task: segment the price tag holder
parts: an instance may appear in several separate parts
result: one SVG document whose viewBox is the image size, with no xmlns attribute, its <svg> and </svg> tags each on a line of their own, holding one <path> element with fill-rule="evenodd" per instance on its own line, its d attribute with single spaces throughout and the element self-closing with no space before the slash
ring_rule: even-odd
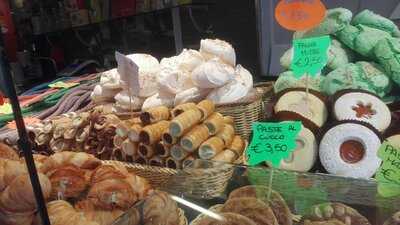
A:
<svg viewBox="0 0 400 225">
<path fill-rule="evenodd" d="M 314 77 L 321 72 L 321 71 L 326 65 L 328 61 L 328 50 L 330 46 L 331 41 L 329 36 L 322 36 L 320 37 L 311 38 L 303 39 L 297 39 L 293 40 L 293 46 L 294 52 L 291 67 L 294 73 L 295 77 L 299 78 L 305 75 L 309 75 L 312 77 Z"/>
<path fill-rule="evenodd" d="M 392 145 L 389 141 L 385 140 L 381 146 L 378 151 L 378 157 L 382 159 L 382 163 L 380 168 L 378 170 L 375 177 L 378 182 L 378 192 L 381 196 L 386 197 L 391 197 L 400 195 L 400 147 Z"/>
<path fill-rule="evenodd" d="M 296 138 L 300 131 L 302 127 L 301 122 L 297 121 L 286 121 L 277 123 L 273 122 L 256 122 L 252 124 L 253 137 L 249 146 L 246 151 L 247 161 L 250 165 L 256 165 L 262 162 L 267 161 L 271 162 L 273 167 L 279 167 L 281 160 L 288 158 L 293 151 L 295 150 L 296 146 Z"/>
</svg>

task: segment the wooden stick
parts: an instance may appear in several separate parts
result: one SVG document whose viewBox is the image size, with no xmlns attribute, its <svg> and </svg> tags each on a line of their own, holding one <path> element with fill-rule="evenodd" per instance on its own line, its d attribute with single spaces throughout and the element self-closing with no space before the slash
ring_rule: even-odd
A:
<svg viewBox="0 0 400 225">
<path fill-rule="evenodd" d="M 190 153 L 186 151 L 179 145 L 173 145 L 171 148 L 170 152 L 171 156 L 173 159 L 181 161 L 189 155 Z"/>
</svg>

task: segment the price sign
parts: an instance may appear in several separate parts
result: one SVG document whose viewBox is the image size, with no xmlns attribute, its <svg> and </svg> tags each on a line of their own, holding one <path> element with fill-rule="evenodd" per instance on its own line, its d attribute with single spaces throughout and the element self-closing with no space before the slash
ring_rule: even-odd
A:
<svg viewBox="0 0 400 225">
<path fill-rule="evenodd" d="M 283 27 L 289 30 L 296 31 L 302 31 L 310 29 L 319 25 L 323 21 L 326 12 L 326 8 L 323 3 L 319 0 L 281 0 L 278 4 L 275 10 L 275 17 L 278 23 Z"/>
<path fill-rule="evenodd" d="M 116 60 L 118 64 L 117 70 L 121 77 L 121 79 L 129 88 L 140 87 L 138 73 L 139 75 L 139 67 L 130 59 L 126 56 L 118 52 L 115 53 Z M 137 90 L 133 90 L 134 92 L 139 91 Z"/>
<path fill-rule="evenodd" d="M 311 76 L 316 76 L 326 65 L 328 61 L 328 56 L 327 52 L 331 43 L 330 36 L 323 36 L 321 37 L 302 39 L 297 39 L 293 40 L 293 44 L 294 52 L 291 68 L 293 70 L 295 77 L 299 78 L 307 74 Z"/>
<path fill-rule="evenodd" d="M 400 148 L 393 145 L 388 141 L 384 141 L 379 150 L 378 151 L 378 157 L 382 159 L 383 161 L 381 166 L 377 172 L 375 177 L 379 183 L 378 186 L 378 191 L 382 196 L 387 197 L 395 196 L 400 194 Z"/>
<path fill-rule="evenodd" d="M 272 123 L 273 122 L 267 123 L 257 122 L 252 124 L 253 137 L 249 146 L 246 153 L 248 160 L 247 160 L 250 165 L 256 165 L 262 162 L 267 161 L 271 162 L 274 167 L 279 167 L 281 160 L 289 157 L 290 153 L 292 153 L 296 147 L 296 143 L 295 140 L 302 127 L 301 122 L 285 121 L 286 122 Z"/>
</svg>

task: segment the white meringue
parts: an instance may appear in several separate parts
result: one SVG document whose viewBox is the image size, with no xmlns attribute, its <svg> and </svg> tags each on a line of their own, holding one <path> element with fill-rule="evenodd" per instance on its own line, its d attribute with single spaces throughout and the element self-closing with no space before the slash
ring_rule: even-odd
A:
<svg viewBox="0 0 400 225">
<path fill-rule="evenodd" d="M 210 94 L 206 97 L 213 101 L 217 104 L 221 104 L 232 103 L 246 97 L 253 87 L 253 79 L 251 73 L 240 65 L 237 65 L 235 72 L 235 79 L 229 83 L 222 87 L 212 90 Z"/>
<path fill-rule="evenodd" d="M 234 49 L 231 44 L 222 40 L 216 39 L 215 40 L 209 39 L 203 39 L 205 40 L 201 40 L 200 47 L 200 52 L 206 60 L 208 60 L 214 57 L 218 57 L 226 63 L 230 64 L 231 66 L 235 66 L 236 64 L 236 54 Z"/>
<path fill-rule="evenodd" d="M 186 70 L 190 72 L 200 65 L 205 62 L 205 60 L 201 53 L 198 51 L 191 49 L 183 49 L 183 50 L 179 56 L 178 54 L 179 68 L 185 70 Z"/>
<path fill-rule="evenodd" d="M 176 56 L 168 58 L 164 58 L 161 60 L 160 67 L 161 67 L 160 72 L 158 76 L 158 85 L 160 90 L 174 95 L 180 92 L 194 87 L 193 83 L 190 76 L 191 76 L 190 72 L 179 67 L 179 57 Z"/>
<path fill-rule="evenodd" d="M 197 67 L 192 73 L 192 80 L 195 85 L 200 88 L 215 88 L 223 86 L 233 79 L 235 76 L 235 69 L 231 66 L 222 62 L 219 59 L 215 58 L 206 62 Z"/>
<path fill-rule="evenodd" d="M 105 88 L 112 89 L 119 89 L 121 88 L 120 81 L 120 76 L 117 70 L 118 69 L 110 69 L 112 70 L 105 71 L 100 74 L 100 85 Z"/>
<path fill-rule="evenodd" d="M 140 109 L 144 101 L 144 99 L 136 96 L 130 96 L 128 90 L 123 90 L 114 97 L 115 100 L 118 106 L 124 109 Z"/>
<path fill-rule="evenodd" d="M 150 97 L 147 98 L 144 102 L 142 106 L 142 110 L 144 110 L 155 107 L 160 106 L 173 107 L 174 103 L 174 95 L 166 94 L 168 93 L 159 92 Z"/>
<path fill-rule="evenodd" d="M 174 105 L 177 106 L 177 105 L 189 102 L 198 102 L 202 100 L 210 93 L 211 89 L 201 89 L 197 87 L 193 87 L 195 88 L 188 89 L 177 94 L 175 97 Z"/>
<path fill-rule="evenodd" d="M 114 99 L 114 97 L 119 91 L 119 89 L 111 89 L 105 88 L 100 85 L 96 85 L 94 88 L 92 94 L 91 92 L 91 97 L 94 102 L 111 101 L 115 100 Z"/>
<path fill-rule="evenodd" d="M 120 54 L 116 54 L 116 58 L 118 63 L 118 72 L 120 73 L 121 81 L 121 85 L 131 88 L 134 94 L 140 97 L 148 97 L 154 95 L 157 91 L 158 87 L 157 82 L 157 76 L 160 70 L 160 66 L 158 60 L 151 55 L 143 54 L 132 54 L 125 57 Z M 136 64 L 138 68 L 138 74 L 135 68 Z"/>
</svg>

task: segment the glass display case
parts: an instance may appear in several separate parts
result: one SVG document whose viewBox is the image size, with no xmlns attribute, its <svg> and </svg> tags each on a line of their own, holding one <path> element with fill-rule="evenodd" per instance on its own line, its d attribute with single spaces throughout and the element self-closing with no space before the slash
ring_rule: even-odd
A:
<svg viewBox="0 0 400 225">
<path fill-rule="evenodd" d="M 261 200 L 268 202 L 279 224 L 293 224 L 284 220 L 291 218 L 294 224 L 330 224 L 343 224 L 354 225 L 369 224 L 373 225 L 390 224 L 399 224 L 388 221 L 400 208 L 400 202 L 398 197 L 384 198 L 377 192 L 379 184 L 373 179 L 366 180 L 346 178 L 328 175 L 301 173 L 265 168 L 260 168 L 233 165 L 216 162 L 198 160 L 188 167 L 171 178 L 164 186 L 163 190 L 171 194 L 171 198 L 178 203 L 179 208 L 184 211 L 185 217 L 189 224 L 241 224 L 239 223 L 198 223 L 206 217 L 220 218 L 223 213 L 232 212 L 243 215 L 257 220 L 258 206 L 254 206 L 254 202 Z M 118 220 L 114 225 L 126 225 L 132 218 L 132 211 L 136 211 L 135 207 Z M 252 197 L 252 199 L 244 199 L 233 206 L 232 198 Z M 268 214 L 260 214 L 267 221 Z M 290 211 L 290 214 L 283 206 L 278 204 L 286 205 Z M 279 194 L 283 198 L 285 203 L 280 202 Z M 139 203 L 137 207 L 141 208 L 144 204 Z M 342 222 L 332 223 L 335 219 Z M 316 223 L 316 221 L 324 221 L 324 223 Z M 400 187 L 391 186 L 395 189 Z"/>
</svg>

